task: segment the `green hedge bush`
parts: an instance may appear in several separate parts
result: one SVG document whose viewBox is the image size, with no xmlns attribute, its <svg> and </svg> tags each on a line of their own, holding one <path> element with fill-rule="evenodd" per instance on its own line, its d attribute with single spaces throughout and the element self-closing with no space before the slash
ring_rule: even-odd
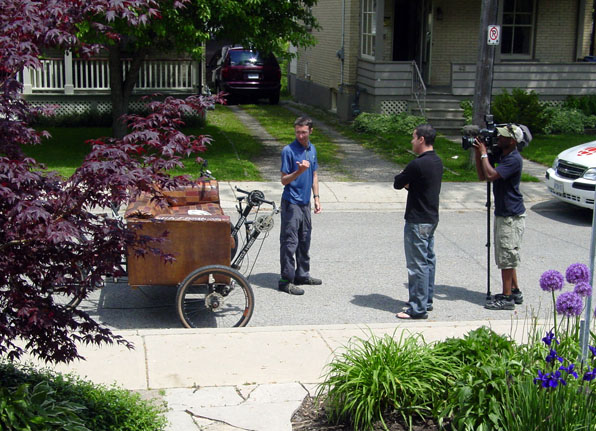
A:
<svg viewBox="0 0 596 431">
<path fill-rule="evenodd" d="M 37 370 L 31 367 L 23 367 L 8 363 L 0 363 L 0 429 L 10 431 L 45 431 L 49 430 L 96 431 L 164 431 L 167 421 L 162 414 L 165 410 L 165 405 L 158 405 L 153 402 L 142 400 L 139 394 L 115 387 L 108 387 L 88 382 L 71 375 L 64 375 L 45 370 Z"/>
<path fill-rule="evenodd" d="M 584 96 L 568 96 L 564 104 L 564 107 L 567 108 L 577 109 L 583 112 L 587 116 L 591 116 L 596 115 L 596 95 L 586 95 Z"/>
<path fill-rule="evenodd" d="M 491 110 L 494 116 L 495 123 L 518 123 L 526 125 L 531 130 L 533 134 L 538 134 L 544 132 L 545 127 L 549 121 L 549 115 L 544 105 L 540 103 L 538 95 L 534 91 L 528 92 L 521 89 L 513 89 L 511 93 L 506 90 L 501 94 L 494 97 L 491 107 Z"/>
<path fill-rule="evenodd" d="M 399 114 L 390 114 L 360 113 L 354 120 L 352 126 L 357 132 L 376 134 L 383 134 L 388 133 L 404 135 L 410 135 L 417 126 L 426 122 L 423 117 L 411 115 L 404 112 Z"/>
</svg>

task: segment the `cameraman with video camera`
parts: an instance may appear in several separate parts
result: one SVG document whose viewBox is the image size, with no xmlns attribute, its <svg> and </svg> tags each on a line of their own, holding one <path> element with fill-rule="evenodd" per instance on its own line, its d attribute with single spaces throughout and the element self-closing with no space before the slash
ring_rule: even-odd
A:
<svg viewBox="0 0 596 431">
<path fill-rule="evenodd" d="M 481 135 L 476 137 L 474 141 L 476 168 L 479 180 L 492 182 L 495 205 L 495 222 L 494 229 L 495 259 L 502 276 L 502 294 L 495 295 L 486 303 L 485 308 L 491 310 L 515 310 L 515 304 L 523 304 L 523 296 L 518 284 L 516 269 L 520 261 L 520 251 L 522 239 L 525 228 L 525 208 L 522 195 L 519 189 L 523 164 L 523 160 L 518 150 L 518 146 L 524 139 L 524 132 L 520 126 L 514 124 L 496 125 L 496 136 L 492 139 L 487 139 Z"/>
</svg>

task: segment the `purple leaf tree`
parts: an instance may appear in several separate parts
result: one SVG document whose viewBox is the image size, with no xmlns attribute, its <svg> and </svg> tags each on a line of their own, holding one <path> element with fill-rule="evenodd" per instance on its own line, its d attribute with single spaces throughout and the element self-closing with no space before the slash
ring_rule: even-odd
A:
<svg viewBox="0 0 596 431">
<path fill-rule="evenodd" d="M 171 98 L 149 103 L 150 113 L 145 117 L 128 115 L 123 118 L 130 132 L 121 139 L 103 138 L 91 141 L 91 150 L 81 166 L 69 179 L 63 179 L 32 159 L 24 156 L 22 146 L 38 144 L 47 134 L 29 126 L 40 110 L 32 108 L 20 95 L 21 85 L 17 79 L 24 67 L 38 67 L 41 50 L 52 47 L 68 48 L 84 53 L 97 52 L 98 47 L 81 45 L 75 36 L 78 26 L 89 25 L 100 31 L 113 31 L 89 18 L 95 16 L 112 17 L 128 21 L 130 26 L 142 26 L 148 17 L 159 16 L 157 2 L 150 0 L 0 0 L 0 172 L 0 355 L 13 360 L 27 352 L 47 362 L 68 362 L 79 357 L 77 342 L 98 344 L 118 342 L 132 348 L 130 343 L 95 321 L 85 312 L 65 307 L 54 300 L 54 293 L 85 295 L 99 285 L 104 274 L 118 274 L 123 253 L 129 248 L 138 254 L 155 253 L 171 259 L 159 251 L 159 240 L 132 235 L 121 222 L 92 210 L 113 205 L 120 206 L 139 193 L 148 191 L 159 201 L 163 199 L 159 191 L 188 183 L 188 177 L 171 177 L 166 170 L 183 165 L 183 158 L 205 150 L 211 139 L 206 136 L 187 136 L 180 132 L 184 115 L 190 112 L 201 113 L 220 100 L 216 97 L 191 96 L 183 100 Z"/>
</svg>

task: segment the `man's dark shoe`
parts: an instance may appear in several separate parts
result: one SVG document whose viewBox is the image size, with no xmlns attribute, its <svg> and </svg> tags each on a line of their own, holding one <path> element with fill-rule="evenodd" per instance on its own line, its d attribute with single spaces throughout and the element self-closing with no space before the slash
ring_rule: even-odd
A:
<svg viewBox="0 0 596 431">
<path fill-rule="evenodd" d="M 512 289 L 512 295 L 511 295 L 516 305 L 519 305 L 523 303 L 523 296 L 522 292 L 518 289 Z"/>
<path fill-rule="evenodd" d="M 323 280 L 312 277 L 300 278 L 296 277 L 294 280 L 294 284 L 297 285 L 321 285 Z"/>
<path fill-rule="evenodd" d="M 432 304 L 428 304 L 430 305 L 427 305 L 426 310 L 428 312 L 433 311 L 433 309 L 434 309 Z"/>
<path fill-rule="evenodd" d="M 508 296 L 502 294 L 498 294 L 493 297 L 493 299 L 486 304 L 484 308 L 491 310 L 515 310 L 515 302 L 512 295 Z"/>
<path fill-rule="evenodd" d="M 304 290 L 299 287 L 298 287 L 292 283 L 284 283 L 280 282 L 278 285 L 278 289 L 281 291 L 288 293 L 292 295 L 302 295 L 304 294 Z"/>
</svg>

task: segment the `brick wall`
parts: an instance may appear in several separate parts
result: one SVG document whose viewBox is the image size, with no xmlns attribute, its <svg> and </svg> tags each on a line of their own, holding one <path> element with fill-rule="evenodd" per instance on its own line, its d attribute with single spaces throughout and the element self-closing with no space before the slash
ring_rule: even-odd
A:
<svg viewBox="0 0 596 431">
<path fill-rule="evenodd" d="M 535 48 L 535 60 L 542 62 L 568 62 L 575 61 L 575 42 L 577 30 L 577 1 L 565 0 L 539 0 L 537 6 Z"/>
<path fill-rule="evenodd" d="M 475 62 L 477 57 L 478 24 L 480 15 L 480 2 L 472 2 L 468 0 L 439 0 L 433 4 L 435 12 L 440 7 L 444 13 L 441 21 L 434 20 L 433 28 L 431 58 L 431 85 L 450 85 L 451 62 Z"/>
</svg>

